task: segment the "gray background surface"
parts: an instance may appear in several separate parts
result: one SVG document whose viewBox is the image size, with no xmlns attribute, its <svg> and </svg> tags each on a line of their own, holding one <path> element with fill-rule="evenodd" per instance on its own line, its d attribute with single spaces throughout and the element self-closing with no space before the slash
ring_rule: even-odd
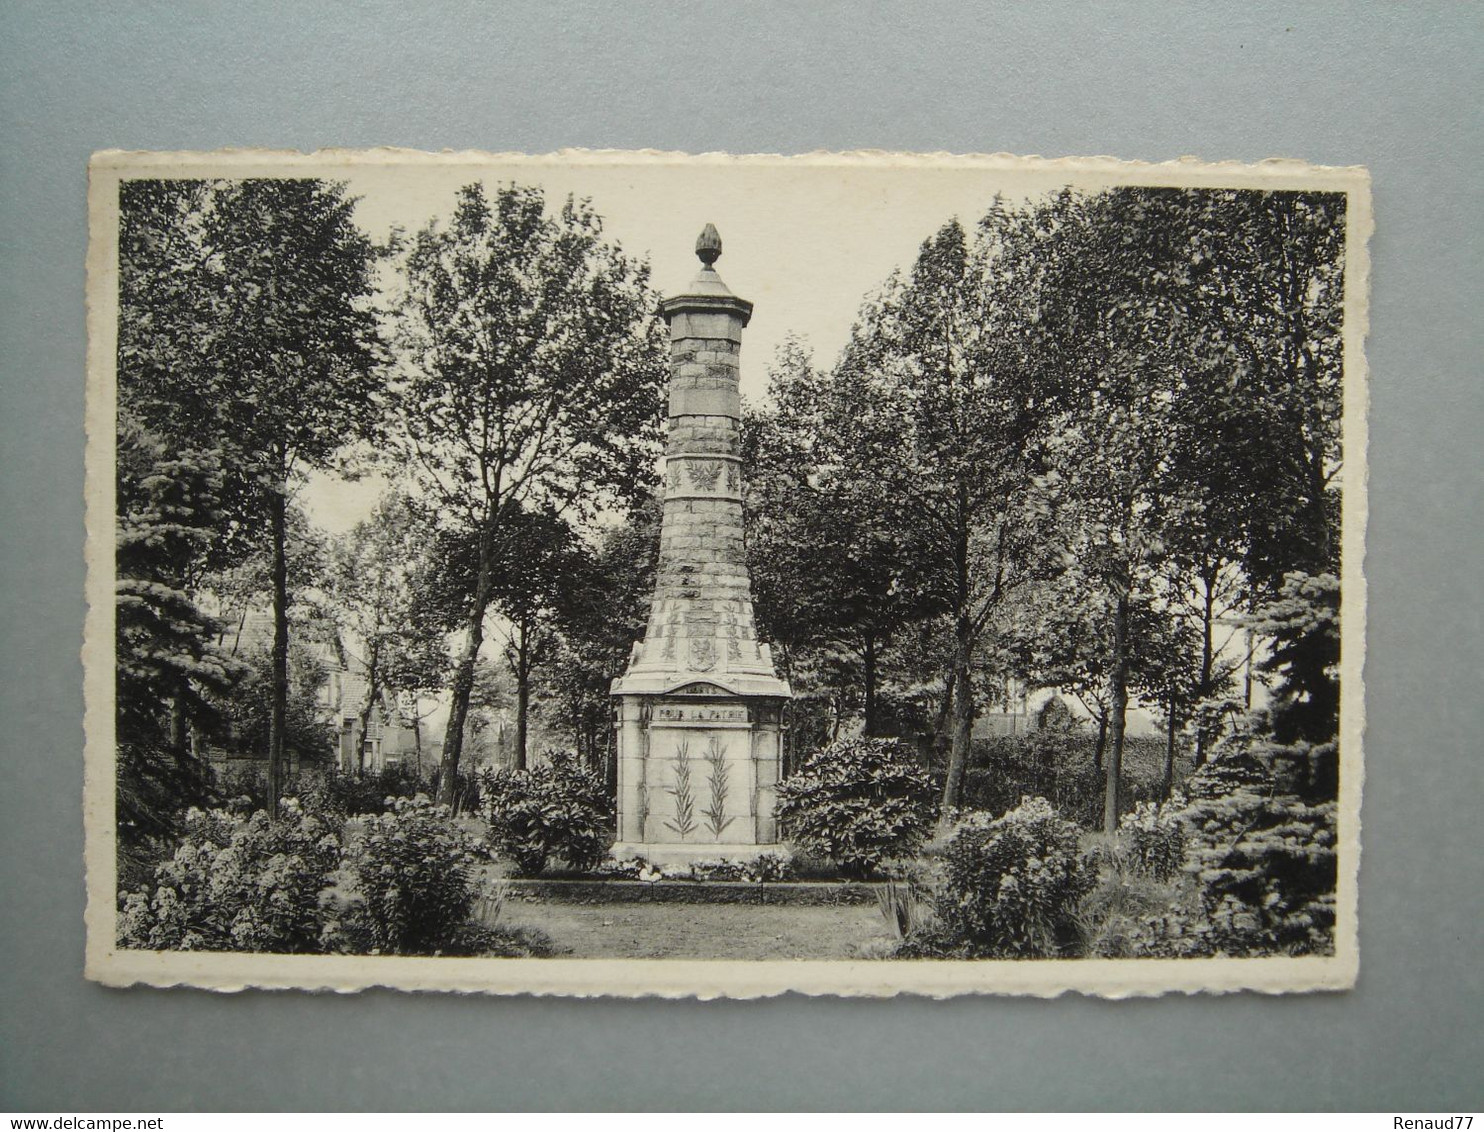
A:
<svg viewBox="0 0 1484 1132">
<path fill-rule="evenodd" d="M 1085 5 L 483 4 L 395 2 L 357 5 L 5 3 L 0 19 L 0 350 L 0 582 L 4 671 L 0 697 L 0 955 L 0 1107 L 52 1111 L 213 1108 L 1296 1108 L 1455 1109 L 1481 1106 L 1481 622 L 1480 123 L 1482 14 L 1476 5 Z M 850 147 L 1251 160 L 1277 155 L 1372 167 L 1376 210 L 1371 368 L 1369 713 L 1359 988 L 1345 996 L 1139 1001 L 775 1001 L 745 1004 L 504 1000 L 379 992 L 347 997 L 106 990 L 82 981 L 81 687 L 85 160 L 94 148 L 375 145 L 545 151 L 562 146 L 789 152 Z"/>
</svg>

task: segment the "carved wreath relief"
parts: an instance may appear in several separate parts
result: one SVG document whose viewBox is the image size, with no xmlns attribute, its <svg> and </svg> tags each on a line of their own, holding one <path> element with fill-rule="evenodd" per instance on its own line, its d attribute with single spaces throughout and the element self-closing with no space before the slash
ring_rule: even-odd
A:
<svg viewBox="0 0 1484 1132">
<path fill-rule="evenodd" d="M 691 460 L 686 463 L 691 486 L 707 492 L 714 491 L 722 472 L 722 462 L 714 460 Z"/>
</svg>

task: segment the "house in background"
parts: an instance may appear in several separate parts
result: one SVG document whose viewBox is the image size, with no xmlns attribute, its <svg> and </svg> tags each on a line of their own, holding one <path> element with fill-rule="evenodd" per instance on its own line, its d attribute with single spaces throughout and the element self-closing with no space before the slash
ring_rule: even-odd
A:
<svg viewBox="0 0 1484 1132">
<path fill-rule="evenodd" d="M 364 664 L 344 634 L 328 618 L 312 617 L 293 626 L 291 665 L 301 664 L 319 679 L 314 695 L 316 719 L 334 733 L 330 745 L 323 753 L 322 761 L 345 773 L 377 773 L 390 768 L 409 766 L 424 772 L 437 764 L 437 750 L 431 750 L 419 726 L 418 705 L 414 695 L 397 696 L 381 688 L 367 717 L 362 735 L 362 716 L 367 706 L 369 684 Z M 266 651 L 272 645 L 273 627 L 271 612 L 251 609 L 238 616 L 225 643 L 237 655 Z M 264 752 L 212 748 L 209 759 L 220 768 L 263 766 Z M 288 769 L 291 774 L 302 768 L 299 752 L 288 750 Z"/>
<path fill-rule="evenodd" d="M 415 769 L 420 776 L 433 764 L 421 734 L 416 697 L 409 694 L 396 695 L 382 688 L 366 713 L 369 685 L 363 665 L 340 644 L 336 667 L 329 667 L 318 694 L 320 707 L 335 732 L 334 762 L 343 773 L 379 773 L 384 770 L 405 766 Z M 362 731 L 363 712 L 365 716 L 364 735 Z"/>
</svg>

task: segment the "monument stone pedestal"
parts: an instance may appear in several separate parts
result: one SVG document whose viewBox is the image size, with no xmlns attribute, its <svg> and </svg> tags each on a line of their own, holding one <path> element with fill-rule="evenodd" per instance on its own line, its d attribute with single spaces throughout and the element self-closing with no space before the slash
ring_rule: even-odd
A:
<svg viewBox="0 0 1484 1132">
<path fill-rule="evenodd" d="M 626 671 L 610 687 L 617 702 L 618 833 L 614 857 L 642 856 L 654 863 L 679 863 L 710 858 L 746 859 L 779 848 L 774 812 L 789 684 L 777 676 L 769 647 L 757 639 L 744 545 L 738 354 L 752 304 L 732 294 L 713 268 L 722 243 L 710 224 L 696 245 L 703 267 L 684 293 L 666 300 L 660 308 L 671 330 L 671 366 L 663 515 L 656 588 L 644 639 L 634 645 Z"/>
</svg>

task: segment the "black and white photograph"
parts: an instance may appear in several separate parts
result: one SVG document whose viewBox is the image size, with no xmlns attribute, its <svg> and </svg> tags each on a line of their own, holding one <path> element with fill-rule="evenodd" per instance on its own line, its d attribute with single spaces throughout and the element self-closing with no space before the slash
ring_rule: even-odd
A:
<svg viewBox="0 0 1484 1132">
<path fill-rule="evenodd" d="M 758 997 L 792 991 L 853 995 L 1345 989 L 1356 980 L 1362 711 L 1369 178 L 1362 168 L 839 153 L 790 158 L 579 150 L 542 156 L 372 151 L 97 154 L 90 165 L 87 720 L 88 977 L 112 984 Z"/>
</svg>

